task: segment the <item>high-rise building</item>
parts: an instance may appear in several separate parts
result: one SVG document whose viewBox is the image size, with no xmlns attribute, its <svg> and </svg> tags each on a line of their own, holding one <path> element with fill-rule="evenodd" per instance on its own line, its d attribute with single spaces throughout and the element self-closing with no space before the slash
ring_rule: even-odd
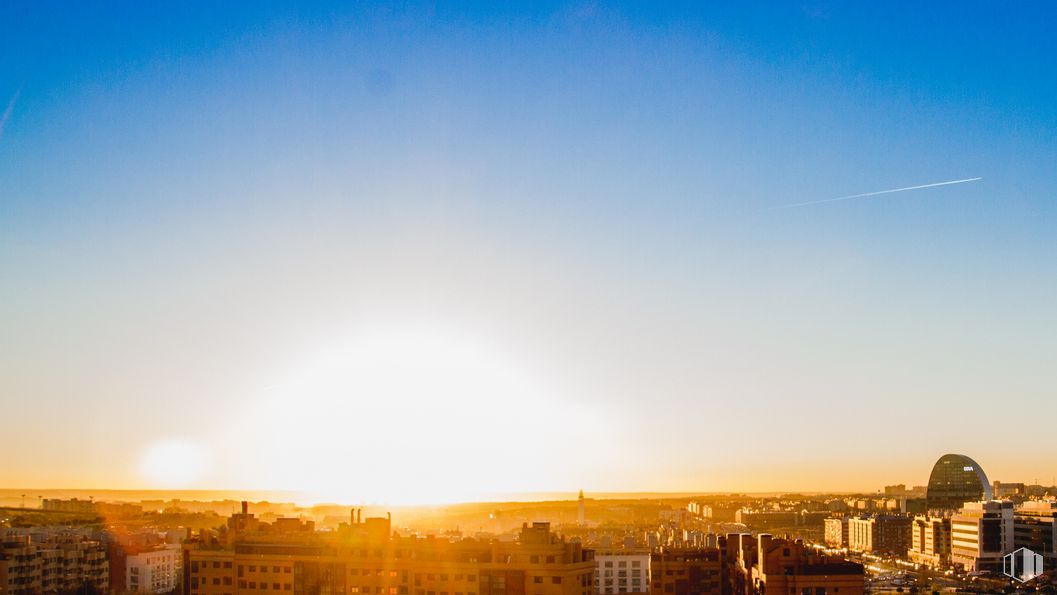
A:
<svg viewBox="0 0 1057 595">
<path fill-rule="evenodd" d="M 996 572 L 1002 570 L 1002 557 L 1014 549 L 1014 511 L 1012 502 L 992 500 L 966 503 L 959 512 L 951 517 L 951 563 L 968 571 L 991 571 Z"/>
<path fill-rule="evenodd" d="M 930 475 L 927 490 L 927 505 L 929 510 L 957 510 L 967 502 L 978 502 L 992 499 L 992 488 L 981 466 L 967 456 L 958 454 L 945 454 L 935 464 Z"/>
<path fill-rule="evenodd" d="M 650 566 L 651 558 L 649 550 L 643 549 L 620 549 L 622 550 L 599 551 L 595 552 L 595 592 L 600 595 L 617 595 L 621 594 L 646 593 L 650 592 Z"/>
<path fill-rule="evenodd" d="M 950 543 L 951 525 L 950 517 L 942 516 L 932 516 L 926 514 L 915 516 L 911 527 L 911 546 L 908 554 L 910 561 L 934 568 L 946 568 L 950 563 L 951 547 Z"/>
<path fill-rule="evenodd" d="M 910 529 L 912 519 L 906 516 L 895 514 L 878 514 L 876 515 L 851 518 L 848 522 L 848 548 L 854 551 L 873 553 L 886 553 L 904 556 L 910 547 L 911 534 Z"/>
</svg>

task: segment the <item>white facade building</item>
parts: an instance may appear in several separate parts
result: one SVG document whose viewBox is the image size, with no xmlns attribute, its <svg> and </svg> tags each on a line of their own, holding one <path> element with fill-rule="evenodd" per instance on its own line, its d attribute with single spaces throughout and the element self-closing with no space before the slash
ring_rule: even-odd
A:
<svg viewBox="0 0 1057 595">
<path fill-rule="evenodd" d="M 1014 550 L 1014 508 L 1010 501 L 992 501 L 968 502 L 951 519 L 951 560 L 954 565 L 959 566 L 968 571 L 1001 571 L 1003 556 Z"/>
<path fill-rule="evenodd" d="M 168 593 L 177 589 L 182 568 L 182 553 L 179 545 L 173 544 L 168 544 L 149 550 L 130 555 L 126 559 L 126 587 L 128 592 L 154 594 Z"/>
<path fill-rule="evenodd" d="M 650 589 L 650 553 L 646 550 L 618 550 L 597 552 L 595 558 L 596 567 L 595 574 L 596 595 L 617 595 L 629 593 L 648 593 Z"/>
</svg>

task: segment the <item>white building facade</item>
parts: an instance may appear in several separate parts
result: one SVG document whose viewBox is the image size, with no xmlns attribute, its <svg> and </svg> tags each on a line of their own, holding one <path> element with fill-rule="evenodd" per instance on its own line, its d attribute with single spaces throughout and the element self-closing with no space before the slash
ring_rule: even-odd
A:
<svg viewBox="0 0 1057 595">
<path fill-rule="evenodd" d="M 131 555 L 126 558 L 126 587 L 128 592 L 135 593 L 158 594 L 168 593 L 176 590 L 180 585 L 179 581 L 182 568 L 182 553 L 179 545 L 169 544 Z"/>
<path fill-rule="evenodd" d="M 631 593 L 648 593 L 650 589 L 650 553 L 646 550 L 617 550 L 597 552 L 595 558 L 596 567 L 595 574 L 596 595 L 617 595 Z"/>
</svg>

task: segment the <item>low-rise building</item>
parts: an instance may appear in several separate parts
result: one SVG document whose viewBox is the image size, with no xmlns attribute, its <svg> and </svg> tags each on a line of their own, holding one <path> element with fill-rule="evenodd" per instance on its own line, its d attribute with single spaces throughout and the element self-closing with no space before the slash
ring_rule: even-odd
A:
<svg viewBox="0 0 1057 595">
<path fill-rule="evenodd" d="M 848 546 L 850 550 L 868 553 L 885 553 L 904 556 L 910 547 L 910 533 L 911 519 L 905 516 L 893 514 L 878 514 L 876 515 L 853 518 L 849 519 L 849 529 Z"/>
</svg>

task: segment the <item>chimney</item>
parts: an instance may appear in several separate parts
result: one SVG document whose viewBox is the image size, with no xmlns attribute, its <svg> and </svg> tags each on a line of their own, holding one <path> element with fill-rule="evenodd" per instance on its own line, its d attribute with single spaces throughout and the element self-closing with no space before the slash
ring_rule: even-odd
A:
<svg viewBox="0 0 1057 595">
<path fill-rule="evenodd" d="M 248 513 L 248 501 L 244 500 L 242 501 L 241 502 L 241 511 L 243 515 L 249 514 Z"/>
</svg>

